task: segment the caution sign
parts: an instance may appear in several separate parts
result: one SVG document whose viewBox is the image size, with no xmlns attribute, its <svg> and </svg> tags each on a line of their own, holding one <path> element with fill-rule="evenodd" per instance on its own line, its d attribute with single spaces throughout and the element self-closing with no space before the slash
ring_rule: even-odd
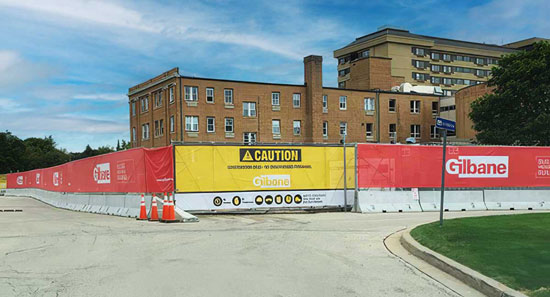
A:
<svg viewBox="0 0 550 297">
<path fill-rule="evenodd" d="M 347 168 L 347 185 L 349 189 L 354 187 L 355 152 L 353 147 L 347 147 L 347 160 L 344 162 L 342 147 L 330 146 L 264 146 L 252 147 L 246 146 L 183 145 L 175 147 L 175 166 L 176 192 L 181 193 L 253 192 L 278 191 L 268 200 L 273 204 L 281 204 L 298 203 L 303 204 L 301 198 L 294 200 L 294 195 L 289 198 L 285 197 L 289 191 L 298 190 L 340 190 L 344 188 L 344 163 Z M 262 195 L 262 201 L 254 199 L 250 202 L 229 200 L 235 206 L 243 203 L 243 207 L 252 205 L 267 204 L 265 195 Z M 208 198 L 211 204 L 213 198 L 220 195 L 213 195 Z M 276 197 L 279 193 L 283 197 Z"/>
<path fill-rule="evenodd" d="M 302 158 L 301 149 L 259 149 L 255 148 L 251 149 L 245 148 L 247 149 L 239 149 L 240 162 L 301 162 Z"/>
</svg>

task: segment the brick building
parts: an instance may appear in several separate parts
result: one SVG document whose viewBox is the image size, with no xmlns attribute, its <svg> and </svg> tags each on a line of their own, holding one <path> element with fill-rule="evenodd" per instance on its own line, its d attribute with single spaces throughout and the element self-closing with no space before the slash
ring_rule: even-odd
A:
<svg viewBox="0 0 550 297">
<path fill-rule="evenodd" d="M 473 121 L 470 119 L 469 114 L 471 111 L 471 103 L 481 97 L 494 91 L 495 87 L 490 87 L 486 83 L 461 89 L 455 94 L 456 114 L 456 133 L 457 139 L 460 139 L 472 141 L 476 139 L 476 132 L 473 128 Z"/>
<path fill-rule="evenodd" d="M 544 39 L 540 38 L 532 38 L 502 46 L 498 45 L 472 42 L 415 34 L 403 29 L 388 27 L 358 38 L 345 46 L 334 51 L 333 55 L 338 61 L 338 82 L 340 88 L 353 88 L 368 89 L 379 88 L 383 90 L 389 90 L 393 87 L 405 82 L 415 85 L 425 85 L 440 86 L 446 96 L 452 96 L 461 88 L 486 82 L 490 76 L 492 67 L 498 65 L 498 61 L 502 55 L 529 48 L 535 42 Z M 391 79 L 378 79 L 380 75 Z"/>
<path fill-rule="evenodd" d="M 169 145 L 172 141 L 185 142 L 277 143 L 339 143 L 345 130 L 348 142 L 405 142 L 406 138 L 415 137 L 418 142 L 439 141 L 434 131 L 435 119 L 439 110 L 439 96 L 368 90 L 322 87 L 322 56 L 309 56 L 304 58 L 304 85 L 298 85 L 239 81 L 181 76 L 175 68 L 129 89 L 130 134 L 133 147 L 155 147 Z"/>
</svg>

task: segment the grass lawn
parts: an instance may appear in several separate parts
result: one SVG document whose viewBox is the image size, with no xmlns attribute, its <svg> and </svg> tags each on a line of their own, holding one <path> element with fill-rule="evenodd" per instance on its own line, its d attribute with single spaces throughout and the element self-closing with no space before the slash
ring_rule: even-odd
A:
<svg viewBox="0 0 550 297">
<path fill-rule="evenodd" d="M 550 297 L 550 213 L 508 215 L 468 218 L 445 220 L 443 228 L 439 228 L 439 222 L 432 223 L 420 226 L 412 230 L 411 235 L 421 244 L 462 264 L 528 295 L 539 297 L 543 296 Z"/>
</svg>

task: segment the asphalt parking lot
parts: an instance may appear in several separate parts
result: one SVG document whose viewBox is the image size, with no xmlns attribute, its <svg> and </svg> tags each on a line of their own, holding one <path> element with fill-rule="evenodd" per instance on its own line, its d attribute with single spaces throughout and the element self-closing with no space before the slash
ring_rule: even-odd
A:
<svg viewBox="0 0 550 297">
<path fill-rule="evenodd" d="M 125 218 L 76 212 L 54 208 L 31 198 L 0 197 L 0 208 L 20 208 L 22 212 L 0 212 L 0 296 L 457 296 L 457 294 L 401 261 L 386 250 L 383 239 L 390 234 L 406 227 L 438 219 L 438 213 L 384 214 L 329 213 L 307 214 L 237 215 L 200 216 L 200 223 L 166 224 L 146 222 Z M 466 213 L 454 213 L 447 216 L 462 216 Z"/>
</svg>

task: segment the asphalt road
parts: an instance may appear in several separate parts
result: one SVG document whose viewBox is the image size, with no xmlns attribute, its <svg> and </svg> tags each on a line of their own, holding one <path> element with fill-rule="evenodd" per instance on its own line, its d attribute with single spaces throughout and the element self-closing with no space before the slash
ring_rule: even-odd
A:
<svg viewBox="0 0 550 297">
<path fill-rule="evenodd" d="M 390 234 L 406 227 L 439 219 L 437 213 L 356 214 L 344 213 L 200 216 L 200 223 L 164 224 L 138 221 L 126 218 L 76 212 L 54 208 L 30 198 L 0 197 L 0 209 L 21 208 L 23 213 L 0 212 L 0 296 L 255 296 L 458 296 L 445 287 L 404 263 L 386 250 L 383 239 Z M 453 213 L 446 216 L 462 216 L 466 213 Z"/>
</svg>

